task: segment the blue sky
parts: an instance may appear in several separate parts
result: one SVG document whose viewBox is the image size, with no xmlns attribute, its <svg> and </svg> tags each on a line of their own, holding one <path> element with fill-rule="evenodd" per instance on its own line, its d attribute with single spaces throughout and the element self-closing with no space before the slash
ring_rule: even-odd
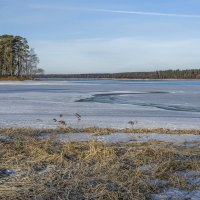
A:
<svg viewBox="0 0 200 200">
<path fill-rule="evenodd" d="M 43 67 L 47 73 L 75 73 L 110 72 L 141 71 L 148 71 L 162 69 L 171 69 L 200 68 L 200 0 L 87 0 L 4 0 L 0 0 L 0 34 L 8 34 L 21 35 L 27 38 L 32 47 L 34 47 L 40 58 L 40 67 Z"/>
</svg>

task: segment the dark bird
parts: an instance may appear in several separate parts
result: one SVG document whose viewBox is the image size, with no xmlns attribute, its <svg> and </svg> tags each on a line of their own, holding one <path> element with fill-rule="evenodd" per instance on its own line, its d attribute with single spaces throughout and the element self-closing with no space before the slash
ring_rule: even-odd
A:
<svg viewBox="0 0 200 200">
<path fill-rule="evenodd" d="M 77 113 L 75 115 L 78 120 L 80 121 L 81 119 L 81 115 Z"/>
<path fill-rule="evenodd" d="M 133 129 L 133 126 L 137 124 L 137 121 L 129 121 L 128 124 L 130 124 L 132 127 Z"/>
<path fill-rule="evenodd" d="M 64 120 L 59 120 L 59 122 L 58 120 L 59 124 L 64 125 L 65 127 L 66 123 Z"/>
</svg>

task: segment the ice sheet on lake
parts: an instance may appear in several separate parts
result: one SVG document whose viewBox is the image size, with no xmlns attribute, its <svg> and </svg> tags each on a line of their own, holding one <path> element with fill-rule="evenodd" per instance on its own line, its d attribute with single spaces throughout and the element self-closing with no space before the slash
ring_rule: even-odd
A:
<svg viewBox="0 0 200 200">
<path fill-rule="evenodd" d="M 35 81 L 13 82 L 0 82 L 0 127 L 27 127 L 46 128 L 55 127 L 59 125 L 52 120 L 59 117 L 62 113 L 68 125 L 76 127 L 94 127 L 92 126 L 123 128 L 130 127 L 128 121 L 137 121 L 136 129 L 141 127 L 154 128 L 161 127 L 175 129 L 185 129 L 200 128 L 200 113 L 198 109 L 200 106 L 200 81 L 128 81 L 106 80 L 98 81 L 95 80 L 91 81 Z M 85 99 L 94 97 L 96 95 L 102 100 L 103 97 L 103 103 L 95 100 L 79 102 Z M 79 113 L 82 116 L 79 122 L 75 116 L 75 113 Z"/>
</svg>

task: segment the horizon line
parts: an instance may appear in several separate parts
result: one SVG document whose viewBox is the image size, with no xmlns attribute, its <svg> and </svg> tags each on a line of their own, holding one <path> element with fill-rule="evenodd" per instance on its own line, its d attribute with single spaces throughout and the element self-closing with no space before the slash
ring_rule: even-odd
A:
<svg viewBox="0 0 200 200">
<path fill-rule="evenodd" d="M 46 73 L 42 75 L 38 75 L 40 76 L 51 75 L 62 75 L 60 76 L 65 75 L 87 75 L 102 74 L 112 74 L 110 75 L 114 74 L 127 73 L 147 73 L 160 72 L 175 71 L 185 71 L 200 70 L 200 66 L 199 68 L 192 68 L 182 69 L 178 68 L 174 69 L 169 69 L 171 68 L 166 69 L 158 70 L 160 69 L 155 70 L 141 71 L 123 71 L 119 72 L 121 71 L 117 72 L 99 72 L 83 73 Z"/>
</svg>

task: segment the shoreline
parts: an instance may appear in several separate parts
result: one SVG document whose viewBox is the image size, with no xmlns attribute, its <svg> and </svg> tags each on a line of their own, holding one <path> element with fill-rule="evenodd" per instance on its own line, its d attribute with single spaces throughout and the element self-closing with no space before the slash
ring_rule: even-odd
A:
<svg viewBox="0 0 200 200">
<path fill-rule="evenodd" d="M 24 132 L 25 131 L 31 132 L 46 133 L 75 133 L 73 134 L 80 133 L 84 133 L 100 135 L 105 135 L 113 133 L 125 133 L 123 134 L 136 133 L 142 134 L 146 133 L 169 134 L 171 135 L 176 134 L 183 134 L 199 135 L 200 137 L 200 129 L 177 129 L 157 128 L 121 128 L 123 129 L 118 128 L 114 128 L 104 127 L 106 128 L 98 127 L 93 127 L 77 128 L 69 126 L 59 126 L 55 128 L 43 128 L 23 127 L 15 127 L 17 128 L 12 127 L 8 128 L 4 128 L 0 127 L 0 134 L 4 133 L 5 132 L 12 131 L 16 132 L 20 131 Z"/>
<path fill-rule="evenodd" d="M 20 81 L 33 80 L 33 79 L 25 77 L 19 77 L 15 76 L 11 77 L 10 76 L 6 77 L 0 77 L 0 81 Z"/>
<path fill-rule="evenodd" d="M 125 81 L 123 80 L 132 81 L 130 80 L 135 81 L 180 81 L 178 80 L 183 81 L 200 81 L 200 79 L 122 79 L 106 78 L 35 78 L 37 79 L 32 79 L 36 81 L 52 80 L 112 80 Z"/>
<path fill-rule="evenodd" d="M 125 79 L 107 78 L 61 78 L 63 77 L 57 78 L 35 78 L 19 77 L 13 76 L 15 77 L 0 77 L 0 82 L 3 81 L 28 81 L 26 80 L 33 81 L 45 81 L 58 80 L 56 81 L 69 80 L 69 81 L 78 80 L 82 81 L 84 80 L 88 81 L 89 80 L 109 80 L 126 81 L 200 81 L 200 79 L 131 79 L 123 78 Z"/>
</svg>

